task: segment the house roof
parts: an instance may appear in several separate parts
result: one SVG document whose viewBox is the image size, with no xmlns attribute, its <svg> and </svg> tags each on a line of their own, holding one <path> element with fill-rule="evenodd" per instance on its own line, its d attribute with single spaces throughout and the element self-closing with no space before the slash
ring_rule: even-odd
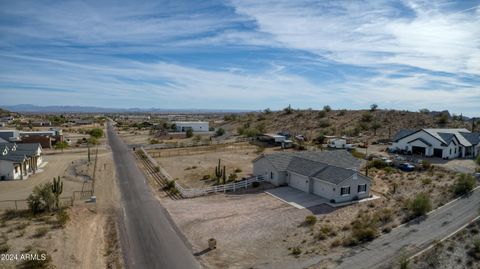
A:
<svg viewBox="0 0 480 269">
<path fill-rule="evenodd" d="M 418 140 L 419 141 L 420 141 L 429 146 L 431 146 L 433 145 L 424 139 L 422 138 L 417 138 L 415 139 L 414 139 L 408 142 L 409 143 L 411 143 Z"/>
<path fill-rule="evenodd" d="M 28 157 L 36 155 L 39 148 L 41 149 L 41 145 L 38 143 L 28 143 L 24 144 L 8 143 L 0 143 L 0 160 L 10 161 L 15 162 L 22 162 L 29 158 Z M 3 155 L 3 150 L 4 152 L 5 148 L 7 148 L 7 154 Z"/>
<path fill-rule="evenodd" d="M 428 128 L 426 129 L 422 129 L 417 131 L 409 130 L 404 129 L 399 131 L 392 140 L 396 142 L 401 139 L 409 136 L 416 132 L 423 131 L 430 135 L 439 141 L 444 145 L 450 144 L 455 137 L 461 145 L 466 146 L 471 146 L 480 143 L 480 133 L 472 133 L 466 129 L 462 128 L 456 129 L 452 128 L 448 129 L 434 128 Z M 408 143 L 415 141 L 414 139 Z"/>
<path fill-rule="evenodd" d="M 293 157 L 298 157 L 300 158 L 317 162 L 322 162 L 329 165 L 333 165 L 338 167 L 350 169 L 356 169 L 360 166 L 361 162 L 345 150 L 335 150 L 333 151 L 302 151 L 298 152 L 278 153 L 263 155 L 256 159 L 265 158 L 278 170 L 281 171 L 286 171 Z"/>
<path fill-rule="evenodd" d="M 324 151 L 320 152 L 306 151 L 302 152 L 280 153 L 265 155 L 257 159 L 266 158 L 278 171 L 287 171 L 310 177 L 332 183 L 337 184 L 353 176 L 360 165 L 360 161 L 355 158 L 349 153 L 343 150 L 338 150 L 334 151 Z M 358 175 L 367 180 L 371 180 L 367 177 Z"/>
<path fill-rule="evenodd" d="M 467 132 L 469 133 L 464 132 L 460 132 L 460 133 L 465 139 L 471 143 L 471 144 L 476 145 L 480 143 L 480 133 L 473 133 Z"/>
<path fill-rule="evenodd" d="M 393 141 L 397 141 L 416 132 L 415 130 L 407 129 L 402 129 L 394 136 Z"/>
<path fill-rule="evenodd" d="M 6 143 L 8 142 L 4 139 L 0 137 L 0 143 Z"/>
</svg>

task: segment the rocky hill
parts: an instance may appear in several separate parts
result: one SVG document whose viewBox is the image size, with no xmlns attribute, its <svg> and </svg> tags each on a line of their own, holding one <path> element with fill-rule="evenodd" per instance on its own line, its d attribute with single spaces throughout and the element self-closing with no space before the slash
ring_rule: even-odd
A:
<svg viewBox="0 0 480 269">
<path fill-rule="evenodd" d="M 471 130 L 472 125 L 471 120 L 464 119 L 460 116 L 451 116 L 447 113 L 431 113 L 427 111 L 419 112 L 415 112 L 392 110 L 332 110 L 328 109 L 320 110 L 296 110 L 287 108 L 282 111 L 273 112 L 268 110 L 260 113 L 249 113 L 241 115 L 229 115 L 225 116 L 224 120 L 215 124 L 215 127 L 223 127 L 229 134 L 238 133 L 246 135 L 252 135 L 260 133 L 270 133 L 287 132 L 294 135 L 301 134 L 310 140 L 314 139 L 321 135 L 326 135 L 347 136 L 359 142 L 367 140 L 371 141 L 375 141 L 392 138 L 398 130 L 405 128 L 411 129 L 430 128 L 466 128 Z"/>
</svg>

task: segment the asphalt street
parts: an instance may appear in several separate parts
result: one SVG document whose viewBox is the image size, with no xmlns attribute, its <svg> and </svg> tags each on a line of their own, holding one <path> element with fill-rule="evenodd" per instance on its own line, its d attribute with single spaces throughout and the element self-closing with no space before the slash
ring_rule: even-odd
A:
<svg viewBox="0 0 480 269">
<path fill-rule="evenodd" d="M 146 268 L 187 269 L 200 267 L 183 237 L 171 219 L 168 213 L 158 200 L 154 196 L 151 189 L 148 185 L 145 177 L 138 167 L 131 152 L 119 137 L 110 123 L 108 123 L 108 133 L 109 143 L 112 150 L 116 169 L 116 173 L 122 200 L 121 206 L 122 210 L 119 215 L 119 232 L 126 268 Z"/>
</svg>

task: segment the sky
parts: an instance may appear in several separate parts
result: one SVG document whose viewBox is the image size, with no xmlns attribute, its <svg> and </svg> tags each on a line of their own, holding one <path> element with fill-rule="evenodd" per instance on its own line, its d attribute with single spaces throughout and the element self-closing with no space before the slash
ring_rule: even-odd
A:
<svg viewBox="0 0 480 269">
<path fill-rule="evenodd" d="M 365 109 L 374 103 L 383 108 L 415 111 L 421 108 L 436 110 L 447 109 L 454 113 L 480 117 L 480 0 L 438 1 L 415 0 L 409 1 L 338 1 L 282 0 L 158 1 L 110 1 L 0 0 L 0 105 L 24 104 L 49 105 L 71 105 L 125 108 L 240 109 L 258 110 L 268 108 L 275 110 L 285 107 L 321 109 L 325 105 L 340 109 Z"/>
</svg>

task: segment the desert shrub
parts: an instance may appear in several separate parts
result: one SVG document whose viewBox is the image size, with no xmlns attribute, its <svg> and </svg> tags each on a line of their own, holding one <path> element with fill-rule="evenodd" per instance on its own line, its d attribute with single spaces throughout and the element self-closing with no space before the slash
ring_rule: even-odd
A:
<svg viewBox="0 0 480 269">
<path fill-rule="evenodd" d="M 373 118 L 373 115 L 371 113 L 365 112 L 367 113 L 362 114 L 361 118 L 361 122 L 371 122 Z"/>
<path fill-rule="evenodd" d="M 331 107 L 329 105 L 325 105 L 323 108 L 323 111 L 328 112 L 332 111 L 331 110 Z"/>
<path fill-rule="evenodd" d="M 4 242 L 0 243 L 0 254 L 6 253 L 10 250 L 10 246 L 6 243 L 8 242 Z"/>
<path fill-rule="evenodd" d="M 243 171 L 239 168 L 237 168 L 233 171 L 236 173 L 240 173 Z"/>
<path fill-rule="evenodd" d="M 394 168 L 389 166 L 385 166 L 385 167 L 381 169 L 387 173 L 387 174 L 391 174 L 395 172 L 395 169 Z"/>
<path fill-rule="evenodd" d="M 156 166 L 155 166 L 154 170 L 156 173 L 160 172 L 160 167 Z"/>
<path fill-rule="evenodd" d="M 399 265 L 400 269 L 408 269 L 410 268 L 409 261 L 408 257 L 406 255 L 402 255 L 400 259 Z"/>
<path fill-rule="evenodd" d="M 391 222 L 393 219 L 393 211 L 389 208 L 385 208 L 376 212 L 373 217 L 379 222 L 382 224 L 385 224 Z"/>
<path fill-rule="evenodd" d="M 317 220 L 316 216 L 312 215 L 309 215 L 305 217 L 304 224 L 307 226 L 311 226 L 316 225 L 314 224 L 318 221 Z"/>
<path fill-rule="evenodd" d="M 392 229 L 392 227 L 390 226 L 385 226 L 382 230 L 383 233 L 390 233 Z"/>
<path fill-rule="evenodd" d="M 330 126 L 331 125 L 328 119 L 322 119 L 318 122 L 318 126 L 321 128 L 326 128 Z"/>
<path fill-rule="evenodd" d="M 345 245 L 350 246 L 356 245 L 356 244 L 373 240 L 378 234 L 378 221 L 373 217 L 367 214 L 358 215 L 357 219 L 352 222 L 352 226 L 351 235 L 344 243 Z"/>
<path fill-rule="evenodd" d="M 421 193 L 417 195 L 416 195 L 414 199 L 412 200 L 408 200 L 407 203 L 407 208 L 409 211 L 409 217 L 412 219 L 416 217 L 423 216 L 430 211 L 432 207 L 431 203 L 430 198 L 426 193 Z"/>
<path fill-rule="evenodd" d="M 57 212 L 56 219 L 57 217 L 57 222 L 58 226 L 63 227 L 65 227 L 66 224 L 70 219 L 68 212 L 65 210 L 61 210 Z"/>
<path fill-rule="evenodd" d="M 473 247 L 467 252 L 469 256 L 473 257 L 476 260 L 480 260 L 480 240 L 479 238 L 475 238 L 473 242 Z"/>
<path fill-rule="evenodd" d="M 431 178 L 423 178 L 422 180 L 422 184 L 425 185 L 431 184 L 432 181 Z"/>
<path fill-rule="evenodd" d="M 151 144 L 158 144 L 159 142 L 160 141 L 156 139 L 152 139 L 148 142 Z"/>
<path fill-rule="evenodd" d="M 381 160 L 376 159 L 368 162 L 368 167 L 370 168 L 374 168 L 381 169 L 387 166 L 385 162 Z"/>
<path fill-rule="evenodd" d="M 351 153 L 353 157 L 360 159 L 365 159 L 365 154 L 357 151 L 358 150 L 352 149 Z"/>
<path fill-rule="evenodd" d="M 341 241 L 340 239 L 336 239 L 331 243 L 331 247 L 335 248 L 336 247 L 337 247 L 341 245 Z"/>
<path fill-rule="evenodd" d="M 474 187 L 476 182 L 475 183 L 475 179 L 472 175 L 466 174 L 461 174 L 457 179 L 454 184 L 453 187 L 453 192 L 458 196 L 466 194 L 470 192 Z"/>
<path fill-rule="evenodd" d="M 338 116 L 344 116 L 346 113 L 346 109 L 343 109 L 338 112 Z"/>
<path fill-rule="evenodd" d="M 421 163 L 423 168 L 426 169 L 430 169 L 431 165 L 432 166 L 430 162 L 426 160 L 422 160 L 422 161 Z"/>
<path fill-rule="evenodd" d="M 479 166 L 480 164 L 480 154 L 478 157 L 477 155 L 476 162 Z"/>
<path fill-rule="evenodd" d="M 212 177 L 209 175 L 204 175 L 202 179 L 204 180 L 208 180 Z"/>
<path fill-rule="evenodd" d="M 231 173 L 228 178 L 228 180 L 233 181 L 235 181 L 237 178 L 238 177 L 236 173 Z"/>
<path fill-rule="evenodd" d="M 301 254 L 302 252 L 300 247 L 294 247 L 292 248 L 291 249 L 291 254 L 296 256 Z"/>
<path fill-rule="evenodd" d="M 220 129 L 217 129 L 215 134 L 217 135 L 215 136 L 221 136 L 225 134 L 225 129 L 221 128 L 219 128 Z"/>
<path fill-rule="evenodd" d="M 48 228 L 46 227 L 40 227 L 36 229 L 34 234 L 33 236 L 37 238 L 39 238 L 45 236 L 48 232 Z"/>
<path fill-rule="evenodd" d="M 186 133 L 186 137 L 189 138 L 193 137 L 193 131 L 190 127 L 189 129 L 187 129 Z"/>
<path fill-rule="evenodd" d="M 17 215 L 17 210 L 13 209 L 7 209 L 7 211 L 6 209 L 2 215 L 2 220 L 9 220 L 14 219 Z"/>
<path fill-rule="evenodd" d="M 55 199 L 54 195 L 52 191 L 52 183 L 49 182 L 44 184 L 38 185 L 34 187 L 32 194 L 30 194 L 27 200 L 28 206 L 31 212 L 35 214 L 44 211 L 49 211 L 52 209 Z"/>
<path fill-rule="evenodd" d="M 24 230 L 27 226 L 28 228 L 29 223 L 27 222 L 22 222 L 16 225 L 18 226 L 14 227 L 18 230 Z"/>
<path fill-rule="evenodd" d="M 326 111 L 322 110 L 317 113 L 317 118 L 324 118 L 326 115 Z"/>
</svg>

